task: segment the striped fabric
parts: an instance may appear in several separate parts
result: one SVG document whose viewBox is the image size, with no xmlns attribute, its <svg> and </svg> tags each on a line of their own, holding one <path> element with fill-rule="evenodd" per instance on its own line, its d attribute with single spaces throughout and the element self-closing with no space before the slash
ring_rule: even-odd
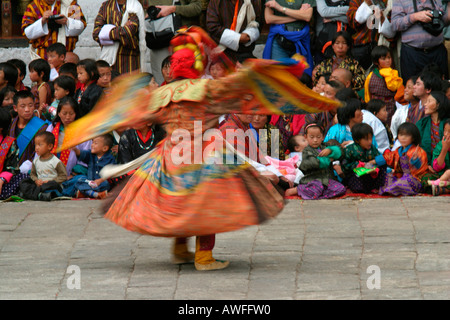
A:
<svg viewBox="0 0 450 320">
<path fill-rule="evenodd" d="M 24 13 L 21 26 L 23 35 L 25 36 L 24 30 L 42 17 L 44 12 L 51 10 L 52 6 L 47 4 L 45 0 L 33 0 L 28 6 Z M 56 43 L 58 38 L 58 34 L 57 30 L 52 32 L 49 32 L 49 34 L 43 37 L 33 40 L 29 40 L 30 44 L 36 49 L 36 53 L 43 59 L 47 59 L 46 48 L 52 44 Z M 78 41 L 78 37 L 66 37 L 66 50 L 71 53 L 75 48 L 76 42 Z M 61 1 L 57 0 L 54 7 L 53 14 L 56 15 L 61 12 Z M 84 16 L 81 10 L 76 14 L 81 14 L 80 19 L 86 27 L 86 21 Z M 78 5 L 76 0 L 74 0 L 70 5 Z M 71 14 L 68 15 L 71 17 Z"/>
<path fill-rule="evenodd" d="M 116 62 L 112 68 L 119 73 L 123 74 L 131 72 L 140 68 L 140 63 L 139 36 L 139 20 L 136 14 L 129 14 L 129 20 L 132 24 L 121 27 L 122 17 L 126 10 L 126 4 L 120 7 L 115 0 L 108 0 L 102 4 L 95 20 L 93 32 L 93 39 L 99 43 L 99 35 L 103 25 L 110 24 L 118 26 L 111 31 L 111 36 L 112 40 L 119 41 L 120 45 L 118 51 Z"/>
<path fill-rule="evenodd" d="M 417 103 L 413 105 L 410 103 L 410 107 L 409 107 L 407 116 L 406 121 L 406 122 L 410 122 L 415 124 L 421 119 L 424 117 L 424 108 L 419 108 L 421 107 L 420 102 L 417 102 Z"/>
<path fill-rule="evenodd" d="M 356 12 L 361 5 L 365 0 L 350 0 L 349 7 L 347 12 L 348 22 L 350 27 L 356 31 L 352 36 L 353 38 L 353 45 L 357 45 L 368 44 L 372 41 L 372 33 L 375 32 L 374 41 L 377 42 L 379 35 L 376 29 L 369 29 L 366 24 L 359 24 L 355 19 Z M 387 5 L 387 0 L 383 0 L 384 4 Z"/>
</svg>

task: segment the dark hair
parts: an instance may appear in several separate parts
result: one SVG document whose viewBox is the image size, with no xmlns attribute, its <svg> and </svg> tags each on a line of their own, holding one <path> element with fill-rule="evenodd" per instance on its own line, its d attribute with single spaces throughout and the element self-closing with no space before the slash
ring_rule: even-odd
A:
<svg viewBox="0 0 450 320">
<path fill-rule="evenodd" d="M 171 64 L 171 55 L 167 56 L 162 62 L 161 65 L 161 69 L 162 69 L 167 66 L 170 66 Z"/>
<path fill-rule="evenodd" d="M 312 89 L 313 85 L 312 77 L 308 74 L 305 72 L 301 75 L 300 80 L 301 84 L 302 83 L 310 89 Z"/>
<path fill-rule="evenodd" d="M 17 89 L 16 91 L 15 87 L 9 85 L 7 86 L 6 86 L 0 90 L 0 108 L 2 107 L 3 101 L 5 97 L 8 93 L 14 93 L 14 96 L 17 92 Z"/>
<path fill-rule="evenodd" d="M 349 124 L 350 120 L 351 119 L 355 117 L 355 114 L 357 110 L 361 110 L 361 103 L 359 99 L 351 98 L 346 101 L 344 106 L 337 109 L 337 117 L 339 124 L 344 125 L 345 125 Z"/>
<path fill-rule="evenodd" d="M 293 135 L 288 139 L 286 147 L 288 151 L 292 152 L 296 149 L 295 148 L 298 144 L 296 143 L 296 139 L 294 138 L 298 135 Z"/>
<path fill-rule="evenodd" d="M 450 125 L 450 118 L 449 118 L 444 122 L 444 126 L 443 127 L 447 126 L 445 125 Z"/>
<path fill-rule="evenodd" d="M 77 65 L 74 63 L 65 63 L 60 67 L 59 72 L 59 74 L 69 74 L 73 75 L 74 78 L 77 79 Z"/>
<path fill-rule="evenodd" d="M 379 113 L 382 108 L 386 106 L 386 102 L 380 99 L 371 99 L 367 104 L 366 109 L 375 115 Z"/>
<path fill-rule="evenodd" d="M 304 129 L 305 135 L 306 135 L 309 129 L 312 128 L 319 128 L 319 129 L 322 134 L 324 133 L 324 129 L 322 125 L 321 124 L 312 122 L 313 123 L 309 123 L 305 124 L 305 131 Z"/>
<path fill-rule="evenodd" d="M 379 58 L 386 57 L 390 52 L 389 48 L 383 45 L 379 45 L 379 46 L 374 47 L 371 52 L 372 63 L 375 65 L 378 65 Z"/>
<path fill-rule="evenodd" d="M 439 120 L 444 120 L 442 119 L 450 118 L 450 103 L 446 95 L 441 91 L 434 91 L 430 92 L 430 94 L 436 101 L 438 105 L 437 106 L 437 111 Z"/>
<path fill-rule="evenodd" d="M 2 62 L 4 63 L 0 63 L 0 71 L 3 71 L 4 75 L 4 79 L 6 80 L 8 85 L 13 86 L 15 86 L 17 81 L 18 75 L 18 70 L 15 65 L 12 64 L 7 62 Z"/>
<path fill-rule="evenodd" d="M 59 115 L 63 106 L 67 105 L 71 106 L 75 113 L 75 120 L 77 120 L 80 116 L 81 115 L 81 111 L 79 106 L 76 100 L 71 96 L 66 96 L 59 101 L 57 109 L 56 116 L 52 123 L 55 125 L 56 123 L 61 122 Z"/>
<path fill-rule="evenodd" d="M 74 79 L 71 77 L 66 75 L 62 75 L 60 76 L 54 80 L 54 84 L 56 84 L 63 89 L 69 91 L 69 96 L 73 96 L 75 92 L 76 88 L 76 84 Z"/>
<path fill-rule="evenodd" d="M 8 108 L 4 108 L 0 107 L 0 129 L 2 129 L 2 135 L 5 136 L 7 135 L 7 131 L 11 123 L 12 119 L 11 113 L 10 112 Z"/>
<path fill-rule="evenodd" d="M 56 42 L 47 47 L 47 53 L 50 52 L 54 52 L 59 56 L 63 55 L 65 56 L 67 51 L 66 48 L 67 47 L 63 44 L 58 42 Z"/>
<path fill-rule="evenodd" d="M 112 135 L 108 133 L 106 134 L 104 134 L 98 137 L 102 137 L 104 141 L 104 144 L 109 148 L 107 149 L 111 149 L 114 144 L 114 139 Z"/>
<path fill-rule="evenodd" d="M 441 81 L 442 87 L 442 92 L 445 94 L 450 87 L 450 81 L 448 80 L 443 80 Z"/>
<path fill-rule="evenodd" d="M 347 52 L 350 54 L 351 48 L 353 43 L 351 35 L 346 31 L 340 31 L 335 34 L 335 35 L 332 39 L 332 44 L 333 46 L 338 38 L 338 37 L 342 36 L 345 40 L 349 48 Z"/>
<path fill-rule="evenodd" d="M 428 90 L 434 91 L 438 91 L 442 90 L 442 86 L 441 79 L 433 72 L 428 71 L 424 71 L 418 76 L 424 84 L 424 88 Z"/>
<path fill-rule="evenodd" d="M 397 136 L 401 134 L 402 135 L 412 136 L 412 144 L 415 145 L 420 145 L 421 141 L 421 137 L 420 132 L 416 125 L 413 123 L 407 122 L 403 122 L 398 128 L 397 132 Z"/>
<path fill-rule="evenodd" d="M 55 137 L 52 132 L 46 131 L 40 131 L 42 132 L 38 132 L 35 136 L 35 140 L 38 137 L 43 137 L 45 142 L 45 143 L 55 145 Z"/>
<path fill-rule="evenodd" d="M 328 81 L 327 84 L 331 86 L 336 92 L 336 93 L 340 90 L 344 89 L 345 88 L 344 84 L 339 81 L 335 80 L 330 80 L 332 81 Z"/>
<path fill-rule="evenodd" d="M 369 124 L 365 123 L 358 123 L 353 126 L 351 130 L 352 136 L 354 141 L 357 142 L 361 140 L 361 139 L 368 138 L 370 134 L 373 138 L 373 130 L 371 126 Z"/>
<path fill-rule="evenodd" d="M 96 63 L 97 67 L 100 68 L 109 68 L 111 67 L 109 63 L 104 60 L 97 60 Z"/>
<path fill-rule="evenodd" d="M 433 62 L 432 62 L 428 64 L 422 69 L 422 72 L 431 72 L 433 73 L 440 78 L 442 78 L 443 74 L 442 70 L 437 63 Z"/>
<path fill-rule="evenodd" d="M 27 73 L 27 68 L 26 64 L 23 60 L 17 59 L 11 59 L 6 62 L 13 64 L 11 65 L 13 65 L 19 70 L 21 75 L 25 77 Z"/>
<path fill-rule="evenodd" d="M 31 91 L 27 90 L 20 90 L 22 91 L 18 91 L 14 96 L 14 105 L 18 106 L 17 105 L 20 99 L 23 99 L 30 98 L 34 101 L 35 98 L 33 93 Z"/>
<path fill-rule="evenodd" d="M 351 88 L 350 88 L 344 87 L 346 88 L 339 89 L 336 94 L 335 98 L 340 101 L 343 102 L 347 101 L 349 99 L 353 98 L 358 99 L 358 96 L 356 92 Z"/>
<path fill-rule="evenodd" d="M 83 59 L 85 60 L 81 60 L 77 65 L 77 67 L 81 67 L 85 69 L 85 70 L 89 76 L 89 79 L 92 81 L 97 81 L 99 78 L 99 74 L 97 66 L 95 60 L 91 59 Z"/>
<path fill-rule="evenodd" d="M 32 61 L 31 61 L 29 65 L 29 70 L 31 71 L 33 70 L 37 72 L 44 82 L 48 82 L 50 78 L 51 67 L 47 61 L 43 59 L 36 59 Z"/>
</svg>

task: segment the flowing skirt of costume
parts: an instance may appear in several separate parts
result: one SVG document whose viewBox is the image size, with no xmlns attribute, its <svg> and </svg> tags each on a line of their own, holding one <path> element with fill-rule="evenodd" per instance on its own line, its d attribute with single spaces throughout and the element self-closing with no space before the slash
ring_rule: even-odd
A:
<svg viewBox="0 0 450 320">
<path fill-rule="evenodd" d="M 282 196 L 267 178 L 263 177 L 247 163 L 230 165 L 222 164 L 211 164 L 177 165 L 173 164 L 170 157 L 170 151 L 161 146 L 153 150 L 148 159 L 129 179 L 124 180 L 124 185 L 115 199 L 107 202 L 105 217 L 128 230 L 153 236 L 172 237 L 184 237 L 208 235 L 235 230 L 249 226 L 259 224 L 270 218 L 274 217 L 283 209 L 284 201 Z"/>
<path fill-rule="evenodd" d="M 380 195 L 385 194 L 390 194 L 394 196 L 409 196 L 416 195 L 422 191 L 422 186 L 421 181 L 416 178 L 411 174 L 410 169 L 409 158 L 405 155 L 400 158 L 400 166 L 403 173 L 401 176 L 399 176 L 392 172 L 386 174 L 384 186 L 380 188 L 379 193 Z"/>
</svg>

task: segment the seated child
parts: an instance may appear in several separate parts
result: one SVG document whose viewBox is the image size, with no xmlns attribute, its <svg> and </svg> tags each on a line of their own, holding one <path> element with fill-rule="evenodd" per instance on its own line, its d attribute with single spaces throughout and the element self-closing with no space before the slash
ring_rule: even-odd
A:
<svg viewBox="0 0 450 320">
<path fill-rule="evenodd" d="M 47 106 L 43 113 L 46 119 L 52 121 L 56 118 L 58 106 L 60 101 L 65 97 L 73 97 L 75 92 L 76 86 L 75 80 L 71 77 L 66 75 L 62 75 L 55 79 L 54 83 L 54 99 L 50 106 Z"/>
<path fill-rule="evenodd" d="M 354 143 L 346 147 L 344 151 L 344 159 L 342 162 L 342 166 L 345 176 L 344 182 L 354 193 L 370 193 L 375 190 L 377 192 L 384 182 L 386 170 L 384 158 L 372 143 L 373 134 L 373 130 L 371 126 L 365 123 L 362 123 L 353 125 L 352 132 Z M 367 168 L 372 168 L 377 167 L 377 172 L 366 174 L 359 176 L 354 172 L 354 169 L 361 166 Z"/>
<path fill-rule="evenodd" d="M 47 51 L 47 60 L 51 68 L 50 75 L 50 81 L 54 81 L 59 75 L 59 70 L 60 68 L 64 63 L 66 55 L 66 46 L 61 43 L 57 42 L 48 46 Z"/>
<path fill-rule="evenodd" d="M 112 69 L 108 62 L 107 62 L 103 60 L 97 60 L 96 62 L 97 70 L 98 68 L 99 77 L 97 81 L 97 85 L 103 88 L 103 92 L 106 94 L 110 93 L 111 88 L 112 74 Z"/>
<path fill-rule="evenodd" d="M 387 124 L 388 112 L 387 114 L 386 104 L 383 100 L 377 99 L 372 99 L 367 103 L 366 110 L 363 110 L 363 122 L 368 124 L 372 127 L 374 131 L 375 139 L 378 145 L 378 150 L 382 153 L 388 148 L 392 148 L 394 142 L 392 133 L 389 126 Z M 367 114 L 369 111 L 372 115 Z"/>
<path fill-rule="evenodd" d="M 322 128 L 318 124 L 312 123 L 305 127 L 306 139 L 309 145 L 304 148 L 302 155 L 302 160 L 299 168 L 305 176 L 300 180 L 300 184 L 295 188 L 288 189 L 285 194 L 287 196 L 297 194 L 306 200 L 319 199 L 324 199 L 336 197 L 345 194 L 346 188 L 340 183 L 334 180 L 334 175 L 332 165 L 333 161 L 342 157 L 342 149 L 338 146 L 332 146 L 328 143 L 323 143 L 324 136 Z"/>
<path fill-rule="evenodd" d="M 25 199 L 36 200 L 50 201 L 52 198 L 57 197 L 62 190 L 61 185 L 67 178 L 66 168 L 62 162 L 55 156 L 51 152 L 55 143 L 55 136 L 50 132 L 45 131 L 35 135 L 35 148 L 37 156 L 33 161 L 30 176 L 30 178 L 25 179 L 20 182 L 20 196 Z"/>
<path fill-rule="evenodd" d="M 305 137 L 302 135 L 294 135 L 289 138 L 287 145 L 289 153 L 289 158 L 285 160 L 280 160 L 267 156 L 266 155 L 266 160 L 274 167 L 285 177 L 296 184 L 298 184 L 300 180 L 304 175 L 298 168 L 300 166 L 302 159 L 302 153 L 304 149 L 308 144 Z"/>
<path fill-rule="evenodd" d="M 418 128 L 412 123 L 404 122 L 398 129 L 398 140 L 401 146 L 394 151 L 386 150 L 383 155 L 388 166 L 392 168 L 392 172 L 387 173 L 384 186 L 379 189 L 379 195 L 388 194 L 396 196 L 402 195 L 403 196 L 415 195 L 422 191 L 421 179 L 427 172 L 428 168 L 427 153 L 420 147 L 421 137 Z"/>
<path fill-rule="evenodd" d="M 14 103 L 14 96 L 17 92 L 17 91 L 14 87 L 10 86 L 7 86 L 0 90 L 0 108 L 6 107 L 10 109 L 11 109 Z"/>
<path fill-rule="evenodd" d="M 63 184 L 64 191 L 63 192 L 64 195 L 78 198 L 84 196 L 101 199 L 105 198 L 111 187 L 108 181 L 101 178 L 100 176 L 100 172 L 103 167 L 107 165 L 116 163 L 115 159 L 111 152 L 111 148 L 113 145 L 114 138 L 108 133 L 92 139 L 91 149 L 90 151 L 73 148 L 73 150 L 77 155 L 80 160 L 88 164 L 88 170 L 87 175 L 77 175 Z"/>
<path fill-rule="evenodd" d="M 432 164 L 433 168 L 436 172 L 436 176 L 440 178 L 433 180 L 428 180 L 427 183 L 431 186 L 433 195 L 437 195 L 450 193 L 449 183 L 450 177 L 450 118 L 445 121 L 444 127 L 443 136 L 442 140 L 438 143 L 433 151 L 433 159 Z"/>
<path fill-rule="evenodd" d="M 0 198 L 1 200 L 9 198 L 11 196 L 16 194 L 18 190 L 20 181 L 28 177 L 26 174 L 21 174 L 18 163 L 19 161 L 19 150 L 15 138 L 8 136 L 8 132 L 7 130 L 11 122 L 11 114 L 7 108 L 0 108 Z"/>
</svg>

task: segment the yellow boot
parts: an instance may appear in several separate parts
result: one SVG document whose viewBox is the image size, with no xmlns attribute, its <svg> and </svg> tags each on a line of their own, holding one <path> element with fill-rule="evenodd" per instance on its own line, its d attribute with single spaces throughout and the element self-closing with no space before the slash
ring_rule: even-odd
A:
<svg viewBox="0 0 450 320">
<path fill-rule="evenodd" d="M 212 250 L 200 250 L 200 241 L 198 236 L 196 239 L 195 268 L 199 271 L 203 271 L 218 270 L 226 268 L 229 264 L 229 261 L 225 261 L 219 260 L 214 259 L 212 255 Z"/>
<path fill-rule="evenodd" d="M 187 243 L 187 238 L 176 238 L 173 245 L 172 250 L 172 263 L 175 264 L 181 264 L 192 263 L 194 260 L 195 255 L 191 252 L 188 250 Z"/>
</svg>

